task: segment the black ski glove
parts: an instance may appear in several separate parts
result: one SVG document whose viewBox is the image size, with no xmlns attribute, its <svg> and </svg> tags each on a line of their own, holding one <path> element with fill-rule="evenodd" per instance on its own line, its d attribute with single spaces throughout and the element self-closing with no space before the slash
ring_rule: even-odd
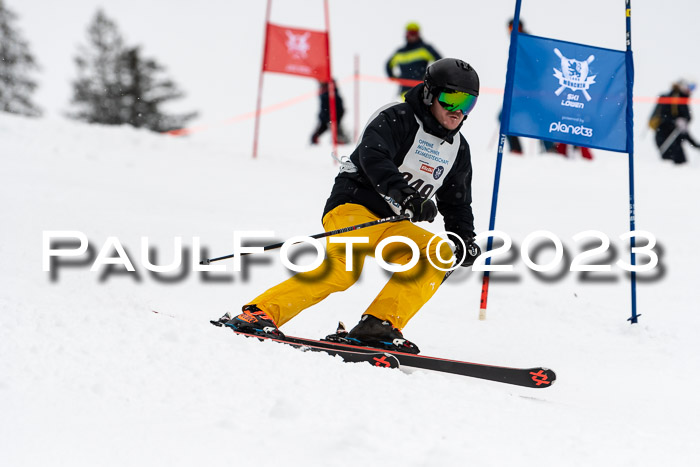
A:
<svg viewBox="0 0 700 467">
<path fill-rule="evenodd" d="M 456 248 L 454 254 L 457 262 L 461 261 L 460 266 L 464 267 L 468 267 L 473 265 L 477 257 L 481 254 L 481 250 L 479 246 L 475 243 L 473 238 L 466 238 L 468 239 L 463 239 L 466 246 L 466 251 L 464 251 L 461 242 L 456 242 Z"/>
<path fill-rule="evenodd" d="M 438 212 L 435 204 L 432 200 L 421 197 L 417 191 L 413 190 L 414 191 L 406 196 L 401 203 L 402 209 L 402 215 L 410 211 L 412 214 L 410 221 L 417 222 L 424 221 L 433 222 Z"/>
</svg>

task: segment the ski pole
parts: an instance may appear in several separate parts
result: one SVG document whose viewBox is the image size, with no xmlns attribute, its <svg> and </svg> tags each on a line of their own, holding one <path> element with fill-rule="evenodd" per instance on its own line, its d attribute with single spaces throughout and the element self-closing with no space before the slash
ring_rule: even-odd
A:
<svg viewBox="0 0 700 467">
<path fill-rule="evenodd" d="M 659 148 L 660 154 L 663 155 L 679 136 L 682 132 L 681 128 L 676 127 L 672 133 L 670 134 Z"/>
<path fill-rule="evenodd" d="M 310 238 L 318 239 L 340 234 L 361 229 L 380 224 L 400 221 L 410 219 L 412 214 L 409 210 L 406 213 L 399 215 L 383 218 L 365 223 L 347 227 L 327 232 L 311 235 Z M 236 254 L 230 254 L 223 256 L 209 259 L 205 259 L 199 262 L 202 265 L 208 265 L 212 262 L 233 258 Z M 284 242 L 264 246 L 262 251 L 265 251 L 280 248 L 286 243 Z M 241 253 L 240 256 L 252 254 L 253 253 Z"/>
</svg>

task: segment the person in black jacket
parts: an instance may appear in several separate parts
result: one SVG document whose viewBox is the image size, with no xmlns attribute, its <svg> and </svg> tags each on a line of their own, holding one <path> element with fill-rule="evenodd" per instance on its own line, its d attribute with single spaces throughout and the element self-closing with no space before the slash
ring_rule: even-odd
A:
<svg viewBox="0 0 700 467">
<path fill-rule="evenodd" d="M 649 123 L 650 127 L 656 131 L 655 138 L 663 159 L 671 160 L 677 164 L 685 163 L 687 159 L 681 143 L 686 140 L 696 148 L 700 147 L 688 132 L 688 125 L 691 119 L 690 109 L 687 102 L 673 102 L 657 103 Z M 682 80 L 673 84 L 672 89 L 669 93 L 660 97 L 664 98 L 677 98 L 688 99 L 695 85 Z"/>
<path fill-rule="evenodd" d="M 319 82 L 319 92 L 320 108 L 318 116 L 318 123 L 311 137 L 311 144 L 318 144 L 320 136 L 329 129 L 331 120 L 329 98 L 329 87 L 327 82 Z M 343 100 L 334 79 L 333 81 L 335 92 L 335 99 L 337 130 L 337 138 L 339 144 L 347 144 L 349 141 L 345 133 L 341 124 L 345 112 Z"/>
<path fill-rule="evenodd" d="M 427 66 L 431 63 L 442 58 L 435 48 L 423 41 L 420 34 L 420 28 L 417 23 L 413 22 L 406 25 L 406 44 L 395 52 L 389 59 L 386 64 L 386 73 L 391 78 L 396 78 L 408 80 L 422 80 L 424 76 Z M 403 98 L 403 95 L 414 86 L 407 84 L 400 85 L 400 94 Z M 398 75 L 396 72 L 397 67 L 399 71 Z"/>
<path fill-rule="evenodd" d="M 464 61 L 446 57 L 434 63 L 427 69 L 423 82 L 406 93 L 406 101 L 383 106 L 372 116 L 352 154 L 343 161 L 324 209 L 322 223 L 327 232 L 400 214 L 408 214 L 410 219 L 373 225 L 355 233 L 351 232 L 334 237 L 367 237 L 369 246 L 355 245 L 355 257 L 348 257 L 344 243 L 335 243 L 329 238 L 325 261 L 317 270 L 298 274 L 265 292 L 245 305 L 241 314 L 228 320 L 226 324 L 241 331 L 283 337 L 278 328 L 302 311 L 326 298 L 331 293 L 347 289 L 358 280 L 365 256 L 374 254 L 376 245 L 390 237 L 400 236 L 415 242 L 419 249 L 417 264 L 409 270 L 393 273 L 390 280 L 364 313 L 360 322 L 343 338 L 349 343 L 418 354 L 418 347 L 404 338 L 401 330 L 438 289 L 448 268 L 456 261 L 462 266 L 471 266 L 481 251 L 476 243 L 471 204 L 472 167 L 469 145 L 459 131 L 466 117 L 475 105 L 479 91 L 479 80 L 476 71 Z M 436 240 L 428 247 L 433 234 L 413 223 L 434 220 L 439 211 L 443 215 L 446 231 L 456 234 L 454 260 L 450 246 L 444 242 L 436 249 Z M 414 253 L 399 242 L 386 249 L 384 255 L 391 263 L 405 265 L 414 259 Z"/>
</svg>

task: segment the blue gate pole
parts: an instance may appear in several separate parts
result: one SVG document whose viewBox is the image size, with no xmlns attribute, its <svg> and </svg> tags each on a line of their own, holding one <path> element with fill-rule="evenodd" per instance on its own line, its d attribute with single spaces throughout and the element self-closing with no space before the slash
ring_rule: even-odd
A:
<svg viewBox="0 0 700 467">
<path fill-rule="evenodd" d="M 511 103 L 510 96 L 512 95 L 516 56 L 517 48 L 517 42 L 519 27 L 519 20 L 521 5 L 521 0 L 516 0 L 515 10 L 513 20 L 513 27 L 511 33 L 506 79 L 499 134 L 500 134 L 498 148 L 490 217 L 489 226 L 489 231 L 493 231 L 495 227 L 496 212 L 498 199 L 503 152 L 506 136 L 504 129 L 508 128 L 509 123 Z M 490 276 L 489 271 L 484 271 L 481 290 L 479 320 L 485 320 L 488 299 L 489 283 Z M 493 237 L 488 237 L 486 252 L 491 251 L 493 244 Z M 487 257 L 485 264 L 487 266 L 491 264 L 491 258 Z"/>
<path fill-rule="evenodd" d="M 629 191 L 630 231 L 634 234 L 636 228 L 635 211 L 634 166 L 633 123 L 633 94 L 634 72 L 633 58 L 631 42 L 631 0 L 625 0 L 626 28 L 626 63 L 627 85 L 627 110 L 626 114 L 627 136 L 627 147 L 629 166 Z M 627 319 L 631 324 L 638 323 L 637 305 L 636 288 L 636 272 L 633 270 L 630 277 L 631 281 L 631 317 Z M 630 239 L 630 253 L 632 270 L 636 263 L 636 255 L 634 251 L 636 242 L 633 234 Z"/>
</svg>

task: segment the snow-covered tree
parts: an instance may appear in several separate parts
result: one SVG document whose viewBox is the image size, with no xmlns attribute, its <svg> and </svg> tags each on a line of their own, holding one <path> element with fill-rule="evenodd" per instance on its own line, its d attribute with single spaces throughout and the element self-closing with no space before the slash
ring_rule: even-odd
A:
<svg viewBox="0 0 700 467">
<path fill-rule="evenodd" d="M 13 12 L 6 7 L 4 0 L 0 0 L 0 111 L 30 116 L 37 116 L 41 114 L 41 110 L 32 102 L 31 96 L 37 87 L 37 83 L 31 77 L 31 73 L 39 68 L 30 50 L 28 43 L 13 25 L 17 17 Z"/>
<path fill-rule="evenodd" d="M 139 47 L 127 47 L 115 22 L 109 19 L 102 11 L 98 11 L 88 30 L 88 45 L 80 47 L 76 62 L 78 69 L 78 78 L 74 81 L 72 104 L 78 109 L 68 115 L 74 118 L 92 123 L 113 124 L 127 124 L 161 132 L 183 127 L 196 113 L 181 115 L 169 115 L 163 112 L 161 107 L 165 102 L 184 97 L 172 80 L 160 77 L 165 69 L 154 60 L 143 58 Z"/>
</svg>

